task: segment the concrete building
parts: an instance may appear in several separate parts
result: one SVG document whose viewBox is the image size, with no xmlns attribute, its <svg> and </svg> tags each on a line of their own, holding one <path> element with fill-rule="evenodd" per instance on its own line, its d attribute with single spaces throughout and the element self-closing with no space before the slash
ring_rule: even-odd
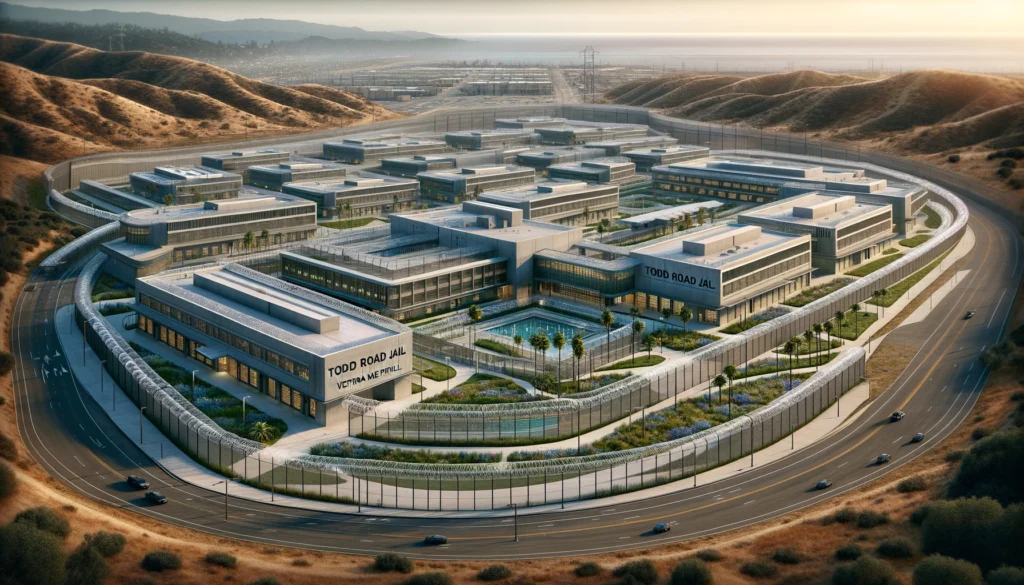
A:
<svg viewBox="0 0 1024 585">
<path fill-rule="evenodd" d="M 282 252 L 282 278 L 338 297 L 397 319 L 402 319 L 459 309 L 471 304 L 507 298 L 527 298 L 533 290 L 533 256 L 541 249 L 568 249 L 582 239 L 582 229 L 523 219 L 522 210 L 476 201 L 466 201 L 463 206 L 392 215 L 390 237 L 354 245 L 319 247 L 315 250 L 291 250 Z"/>
<path fill-rule="evenodd" d="M 568 125 L 557 127 L 539 127 L 534 130 L 539 136 L 540 142 L 544 144 L 566 145 L 585 144 L 596 142 L 619 140 L 643 137 L 647 136 L 648 129 L 646 125 L 614 123 L 570 121 Z"/>
<path fill-rule="evenodd" d="M 151 275 L 165 270 L 172 265 L 239 254 L 250 251 L 246 244 L 245 235 L 250 232 L 255 239 L 252 249 L 308 239 L 317 233 L 315 206 L 309 202 L 284 196 L 270 197 L 259 196 L 213 201 L 176 207 L 134 210 L 120 216 L 120 237 L 101 246 L 107 258 L 103 269 L 123 282 L 131 283 L 138 277 Z M 268 238 L 261 238 L 265 230 Z"/>
<path fill-rule="evenodd" d="M 289 153 L 270 149 L 254 151 L 236 151 L 228 153 L 201 155 L 201 166 L 224 171 L 233 172 L 242 175 L 244 181 L 248 182 L 248 169 L 253 166 L 260 165 L 275 165 L 290 161 Z"/>
<path fill-rule="evenodd" d="M 415 204 L 419 194 L 419 183 L 415 180 L 406 178 L 381 175 L 348 178 L 343 181 L 310 182 L 285 184 L 282 189 L 284 193 L 316 203 L 316 215 L 322 218 L 377 216 L 385 213 L 409 208 Z"/>
<path fill-rule="evenodd" d="M 517 155 L 517 163 L 543 172 L 552 165 L 577 162 L 604 157 L 604 150 L 576 146 L 556 147 L 550 147 L 527 150 Z"/>
<path fill-rule="evenodd" d="M 453 156 L 437 155 L 415 155 L 411 157 L 386 158 L 381 161 L 381 171 L 387 175 L 414 178 L 418 174 L 422 172 L 455 168 L 457 159 Z"/>
<path fill-rule="evenodd" d="M 702 201 L 699 202 L 676 206 L 619 219 L 618 222 L 629 226 L 633 229 L 642 229 L 667 226 L 668 225 L 683 225 L 687 216 L 694 218 L 701 210 L 710 211 L 723 206 L 723 203 L 716 201 Z"/>
<path fill-rule="evenodd" d="M 587 148 L 595 148 L 604 151 L 606 156 L 620 156 L 625 152 L 630 150 L 646 148 L 664 148 L 673 146 L 677 144 L 678 140 L 670 136 L 654 135 L 656 136 L 644 136 L 613 140 L 605 140 L 587 143 Z"/>
<path fill-rule="evenodd" d="M 746 225 L 756 225 L 777 231 L 811 235 L 812 265 L 823 273 L 842 272 L 859 264 L 881 256 L 882 252 L 897 236 L 894 232 L 891 206 L 871 203 L 858 203 L 853 195 L 834 195 L 823 193 L 808 193 L 756 208 L 737 216 L 739 223 Z"/>
<path fill-rule="evenodd" d="M 422 172 L 417 175 L 420 185 L 421 196 L 427 199 L 457 203 L 474 197 L 489 190 L 506 189 L 534 184 L 536 172 L 530 168 L 511 165 L 489 165 L 487 166 L 468 166 L 456 169 L 448 169 Z"/>
<path fill-rule="evenodd" d="M 154 201 L 164 203 L 168 196 L 173 200 L 172 205 L 188 204 L 200 201 L 223 199 L 237 197 L 242 187 L 242 175 L 199 166 L 201 167 L 156 167 L 153 172 L 135 172 L 128 176 L 133 193 Z"/>
<path fill-rule="evenodd" d="M 339 179 L 345 176 L 346 168 L 341 165 L 305 162 L 286 162 L 275 165 L 257 165 L 249 168 L 249 184 L 271 190 L 280 191 L 285 183 L 315 181 Z"/>
<path fill-rule="evenodd" d="M 445 143 L 454 148 L 473 150 L 494 149 L 535 144 L 537 135 L 530 129 L 519 129 L 503 128 L 491 130 L 470 130 L 445 133 Z"/>
<path fill-rule="evenodd" d="M 550 179 L 564 179 L 578 181 L 606 183 L 620 183 L 634 179 L 636 169 L 635 165 L 627 159 L 619 157 L 586 160 L 576 163 L 570 163 L 551 165 L 547 170 Z"/>
<path fill-rule="evenodd" d="M 108 208 L 112 211 L 142 209 L 156 207 L 161 204 L 147 198 L 134 195 L 127 191 L 108 186 L 99 182 L 83 179 L 80 183 L 78 188 L 71 191 L 78 197 L 91 203 L 100 208 Z"/>
<path fill-rule="evenodd" d="M 708 158 L 710 154 L 710 149 L 706 147 L 687 145 L 669 146 L 630 150 L 621 153 L 622 156 L 628 159 L 636 165 L 638 171 L 650 172 L 653 167 Z"/>
<path fill-rule="evenodd" d="M 494 119 L 495 128 L 513 128 L 526 129 L 550 127 L 561 127 L 566 125 L 570 122 L 566 118 L 542 116 L 536 116 L 534 117 L 527 117 Z"/>
<path fill-rule="evenodd" d="M 428 139 L 407 138 L 400 136 L 377 136 L 361 138 L 347 138 L 340 142 L 327 142 L 322 145 L 323 157 L 330 160 L 335 160 L 353 164 L 358 164 L 377 161 L 382 159 L 420 154 L 431 154 L 447 152 L 449 148 L 444 142 Z"/>
<path fill-rule="evenodd" d="M 521 210 L 525 220 L 540 220 L 563 225 L 585 225 L 595 223 L 605 219 L 613 219 L 618 213 L 619 186 L 611 184 L 589 184 L 584 182 L 557 180 L 549 180 L 525 188 L 509 190 L 490 191 L 480 195 L 479 201 L 504 206 Z"/>
<path fill-rule="evenodd" d="M 521 79 L 523 80 L 483 80 L 467 82 L 459 88 L 464 95 L 491 95 L 495 96 L 512 95 L 549 95 L 553 93 L 553 86 L 552 82 L 545 80 Z"/>
<path fill-rule="evenodd" d="M 219 372 L 224 372 L 267 397 L 276 400 L 315 420 L 321 426 L 333 426 L 348 421 L 343 399 L 352 395 L 388 400 L 411 395 L 412 331 L 403 325 L 329 297 L 237 265 L 214 265 L 186 271 L 174 271 L 137 280 L 138 330 Z"/>
</svg>

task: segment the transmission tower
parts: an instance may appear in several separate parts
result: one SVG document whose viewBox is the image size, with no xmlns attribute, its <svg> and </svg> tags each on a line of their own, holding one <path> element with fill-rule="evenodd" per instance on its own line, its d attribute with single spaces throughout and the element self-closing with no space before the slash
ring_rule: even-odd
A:
<svg viewBox="0 0 1024 585">
<path fill-rule="evenodd" d="M 119 24 L 118 34 L 120 41 L 120 51 L 124 53 L 124 38 L 123 25 Z"/>
<path fill-rule="evenodd" d="M 597 53 L 589 44 L 584 50 L 579 53 L 583 56 L 583 66 L 582 85 L 583 101 L 586 102 L 594 103 L 596 99 L 596 77 L 595 56 Z"/>
</svg>

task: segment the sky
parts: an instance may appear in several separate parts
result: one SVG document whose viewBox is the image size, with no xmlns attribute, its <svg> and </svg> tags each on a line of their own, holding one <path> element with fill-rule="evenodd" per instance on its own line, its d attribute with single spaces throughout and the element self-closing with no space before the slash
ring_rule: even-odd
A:
<svg viewBox="0 0 1024 585">
<path fill-rule="evenodd" d="M 94 0 L 7 0 L 19 4 L 80 10 L 95 8 L 158 13 L 226 20 L 256 17 L 300 20 L 378 30 L 414 30 L 452 36 L 527 34 L 578 35 L 655 35 L 674 34 L 697 35 L 829 35 L 856 36 L 889 35 L 944 36 L 1024 36 L 1024 0 L 631 0 L 371 0 Z"/>
</svg>

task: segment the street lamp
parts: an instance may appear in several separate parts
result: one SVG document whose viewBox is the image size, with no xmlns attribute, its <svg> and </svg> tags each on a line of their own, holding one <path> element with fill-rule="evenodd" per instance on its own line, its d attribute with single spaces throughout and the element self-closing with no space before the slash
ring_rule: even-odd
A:
<svg viewBox="0 0 1024 585">
<path fill-rule="evenodd" d="M 224 489 L 225 502 L 224 515 L 226 522 L 228 519 L 228 480 L 224 480 L 215 483 L 210 487 L 216 487 L 217 485 L 224 484 L 225 488 Z"/>
<path fill-rule="evenodd" d="M 448 376 L 448 371 L 450 368 L 450 359 L 447 355 L 445 358 L 446 370 L 445 375 Z M 448 377 L 446 381 L 447 383 L 447 388 L 446 390 L 450 392 L 450 381 L 451 377 Z"/>
<path fill-rule="evenodd" d="M 192 384 L 191 391 L 190 402 L 194 402 L 195 394 L 196 374 L 197 370 L 192 370 Z"/>
<path fill-rule="evenodd" d="M 518 518 L 517 511 L 518 507 L 517 503 L 510 503 L 507 507 L 513 509 L 514 515 L 514 542 L 519 542 L 518 533 Z"/>
<path fill-rule="evenodd" d="M 144 412 L 147 407 L 143 405 L 140 409 L 139 427 L 140 433 L 140 447 L 143 443 L 143 418 Z"/>
<path fill-rule="evenodd" d="M 246 425 L 246 401 L 252 397 L 248 395 L 242 398 L 242 430 L 244 435 Z"/>
<path fill-rule="evenodd" d="M 99 371 L 100 384 L 101 388 L 101 394 L 105 393 L 104 392 L 103 377 L 103 371 L 106 361 L 107 360 L 100 360 L 101 367 Z"/>
</svg>

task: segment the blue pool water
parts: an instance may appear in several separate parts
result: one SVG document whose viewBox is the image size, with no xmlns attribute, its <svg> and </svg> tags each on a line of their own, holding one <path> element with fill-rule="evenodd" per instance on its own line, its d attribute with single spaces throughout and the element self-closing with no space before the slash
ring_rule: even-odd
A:
<svg viewBox="0 0 1024 585">
<path fill-rule="evenodd" d="M 487 332 L 511 338 L 518 334 L 525 340 L 530 338 L 534 333 L 542 331 L 546 332 L 549 338 L 553 338 L 557 332 L 561 332 L 568 340 L 580 332 L 586 337 L 590 333 L 584 328 L 578 328 L 569 324 L 541 317 L 527 317 L 527 318 L 486 330 Z"/>
</svg>

